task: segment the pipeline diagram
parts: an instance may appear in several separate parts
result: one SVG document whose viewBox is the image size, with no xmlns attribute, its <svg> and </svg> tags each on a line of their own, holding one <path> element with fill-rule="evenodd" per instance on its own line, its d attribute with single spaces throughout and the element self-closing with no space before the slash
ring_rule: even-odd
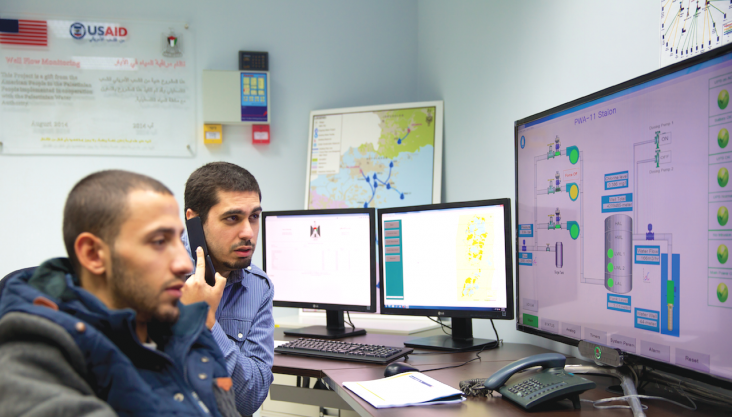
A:
<svg viewBox="0 0 732 417">
<path fill-rule="evenodd" d="M 519 265 L 538 268 L 534 275 L 536 280 L 540 271 L 554 270 L 558 275 L 565 266 L 565 255 L 577 254 L 579 265 L 578 280 L 580 284 L 603 286 L 607 292 L 607 311 L 627 313 L 634 320 L 634 327 L 679 337 L 679 307 L 680 255 L 672 253 L 673 245 L 672 233 L 654 231 L 652 221 L 647 224 L 647 230 L 641 231 L 640 210 L 648 197 L 643 192 L 639 179 L 652 173 L 672 172 L 671 157 L 672 131 L 657 130 L 647 134 L 647 139 L 632 144 L 628 151 L 632 153 L 632 165 L 604 174 L 603 183 L 585 177 L 585 151 L 574 145 L 562 148 L 562 140 L 557 134 L 545 153 L 534 155 L 533 224 L 519 224 Z M 646 297 L 633 297 L 634 264 L 636 268 L 660 269 L 660 292 L 661 306 L 649 306 Z M 601 187 L 601 210 L 605 224 L 585 224 L 585 214 L 587 204 L 584 200 L 588 187 Z M 602 271 L 597 263 L 588 264 L 586 257 L 588 250 L 585 233 L 596 233 L 604 229 L 604 263 Z M 555 174 L 548 178 L 539 176 L 552 170 Z M 648 210 L 644 219 L 652 218 L 652 211 Z M 626 192 L 633 180 L 633 192 Z M 637 279 L 644 279 L 640 270 Z M 566 194 L 566 198 L 555 198 Z"/>
</svg>

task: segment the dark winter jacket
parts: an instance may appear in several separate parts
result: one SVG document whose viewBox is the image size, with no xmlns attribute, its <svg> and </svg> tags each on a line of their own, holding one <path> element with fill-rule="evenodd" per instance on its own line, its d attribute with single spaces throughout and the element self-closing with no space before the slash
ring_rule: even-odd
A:
<svg viewBox="0 0 732 417">
<path fill-rule="evenodd" d="M 157 346 L 157 350 L 142 346 L 135 333 L 135 312 L 129 309 L 111 310 L 93 295 L 81 288 L 68 260 L 60 258 L 47 261 L 33 271 L 22 272 L 9 278 L 0 298 L 0 415 L 63 415 L 182 416 L 221 416 L 236 415 L 234 392 L 226 371 L 224 359 L 211 334 L 205 327 L 207 304 L 199 303 L 186 306 L 179 303 L 180 317 L 175 325 L 150 323 L 148 333 Z"/>
</svg>

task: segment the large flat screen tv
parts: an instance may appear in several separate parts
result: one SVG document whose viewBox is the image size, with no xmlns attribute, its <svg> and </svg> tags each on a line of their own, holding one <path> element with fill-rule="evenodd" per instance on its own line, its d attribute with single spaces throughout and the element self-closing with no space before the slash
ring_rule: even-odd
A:
<svg viewBox="0 0 732 417">
<path fill-rule="evenodd" d="M 721 48 L 515 122 L 516 193 L 517 329 L 575 345 L 582 341 L 618 349 L 626 358 L 728 384 L 732 377 L 732 332 L 728 331 L 732 318 L 732 222 L 729 215 L 732 210 L 732 144 L 729 137 L 732 130 L 732 46 Z"/>
</svg>

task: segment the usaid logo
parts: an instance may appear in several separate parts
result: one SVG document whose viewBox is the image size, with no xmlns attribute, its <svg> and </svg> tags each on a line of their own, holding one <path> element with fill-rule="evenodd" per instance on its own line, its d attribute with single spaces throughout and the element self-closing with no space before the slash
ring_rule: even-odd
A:
<svg viewBox="0 0 732 417">
<path fill-rule="evenodd" d="M 88 33 L 90 41 L 110 41 L 115 42 L 122 38 L 126 38 L 128 34 L 127 28 L 120 26 L 108 26 L 92 24 L 84 24 L 79 22 L 75 22 L 70 27 L 70 33 L 73 39 L 82 40 Z"/>
<path fill-rule="evenodd" d="M 70 27 L 70 32 L 71 36 L 75 39 L 83 39 L 86 34 L 86 29 L 82 23 L 76 22 L 77 23 L 73 23 Z"/>
</svg>

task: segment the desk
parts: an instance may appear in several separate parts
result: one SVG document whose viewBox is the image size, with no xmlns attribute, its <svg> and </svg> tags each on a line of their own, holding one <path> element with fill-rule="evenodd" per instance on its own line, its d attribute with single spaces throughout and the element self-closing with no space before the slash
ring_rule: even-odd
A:
<svg viewBox="0 0 732 417">
<path fill-rule="evenodd" d="M 363 363 L 311 358 L 298 356 L 275 354 L 272 369 L 275 376 L 267 398 L 262 406 L 262 415 L 266 417 L 302 416 L 313 417 L 319 416 L 321 407 L 348 410 L 352 409 L 334 391 L 308 389 L 312 384 L 308 381 L 300 381 L 300 377 L 321 379 L 325 377 L 325 370 L 377 367 L 383 370 L 385 366 Z M 405 340 L 417 337 L 431 336 L 443 333 L 435 323 L 426 325 L 414 320 L 392 320 L 385 323 L 389 326 L 384 330 L 384 320 L 370 321 L 359 318 L 358 325 L 367 329 L 367 335 L 338 339 L 346 342 L 375 344 L 389 346 L 403 346 Z M 281 327 L 275 328 L 274 340 L 295 340 L 295 337 L 284 336 L 284 329 L 288 326 L 296 327 L 317 324 L 306 320 L 295 322 L 278 321 Z M 450 361 L 449 355 L 436 355 L 443 357 L 437 360 Z M 428 357 L 434 355 L 416 355 L 410 357 L 410 361 L 421 356 Z M 395 334 L 399 329 L 401 334 Z M 342 413 L 343 416 L 350 413 Z"/>
<path fill-rule="evenodd" d="M 289 355 L 275 354 L 273 368 L 274 373 L 306 377 L 323 378 L 328 370 L 377 367 L 383 371 L 385 365 L 375 365 L 364 363 L 311 358 Z M 534 354 L 552 352 L 549 350 L 534 346 L 523 344 L 506 343 L 500 348 L 481 352 L 482 361 L 514 361 Z M 412 365 L 418 366 L 425 365 L 442 365 L 465 362 L 475 357 L 475 352 L 451 353 L 438 353 L 434 351 L 429 351 L 437 354 L 421 355 L 410 355 L 407 362 Z M 338 339 L 347 342 L 390 346 L 402 346 L 407 337 L 388 334 L 374 334 L 370 333 L 364 336 Z M 287 338 L 282 340 L 289 340 L 295 338 Z M 419 350 L 417 352 L 429 352 Z"/>
<path fill-rule="evenodd" d="M 494 397 L 480 398 L 469 398 L 461 404 L 439 405 L 382 409 L 376 409 L 342 386 L 344 382 L 377 379 L 383 377 L 383 369 L 363 368 L 355 369 L 327 370 L 325 380 L 348 405 L 361 416 L 394 417 L 449 417 L 458 416 L 462 417 L 473 416 L 559 416 L 633 416 L 629 410 L 613 409 L 595 409 L 592 404 L 583 402 L 581 410 L 574 410 L 570 402 L 565 400 L 542 407 L 540 411 L 531 411 L 530 414 L 522 408 L 507 400 L 502 399 L 500 393 L 495 392 Z M 472 363 L 463 367 L 430 372 L 429 376 L 446 384 L 457 388 L 462 380 L 487 377 L 512 361 L 484 361 L 477 363 Z M 646 400 L 642 402 L 650 407 L 646 412 L 649 417 L 658 416 L 728 416 L 728 413 L 698 404 L 700 410 L 695 413 L 666 402 L 651 400 Z M 596 382 L 598 387 L 582 394 L 580 398 L 595 400 L 618 395 L 606 392 L 607 387 L 618 383 L 614 378 L 590 375 L 586 377 Z M 416 366 L 421 369 L 429 369 L 429 366 Z M 649 395 L 663 395 L 659 392 L 653 392 Z M 626 405 L 619 402 L 613 404 Z"/>
<path fill-rule="evenodd" d="M 321 379 L 325 377 L 325 371 L 331 369 L 345 369 L 369 367 L 385 368 L 381 365 L 374 365 L 362 363 L 310 358 L 287 355 L 275 354 L 272 368 L 275 378 L 267 398 L 262 406 L 261 415 L 267 417 L 286 417 L 300 416 L 315 417 L 319 416 L 321 407 L 350 410 L 349 406 L 336 394 L 332 391 L 315 390 L 301 387 L 300 377 Z M 411 318 L 407 320 L 378 320 L 359 317 L 356 324 L 368 331 L 367 335 L 340 339 L 339 340 L 357 343 L 376 344 L 401 347 L 406 339 L 442 334 L 438 325 Z M 278 320 L 279 327 L 275 329 L 274 340 L 293 340 L 297 338 L 284 336 L 284 328 L 321 324 L 325 318 L 319 322 L 309 316 L 305 318 L 292 318 Z M 309 388 L 312 384 L 308 382 L 301 385 Z M 344 417 L 350 413 L 340 413 Z M 355 415 L 351 410 L 350 414 Z"/>
<path fill-rule="evenodd" d="M 303 415 L 308 416 L 318 416 L 318 407 L 324 407 L 348 410 L 352 408 L 338 392 L 308 389 L 312 384 L 295 384 L 293 376 L 299 377 L 325 379 L 330 371 L 345 370 L 371 369 L 379 375 L 373 378 L 383 377 L 384 365 L 376 365 L 364 363 L 312 358 L 289 355 L 275 354 L 272 370 L 275 374 L 275 381 L 270 389 L 270 394 L 263 407 L 263 416 Z M 407 363 L 426 369 L 462 363 L 475 357 L 476 352 L 450 353 L 430 351 L 436 354 L 418 355 L 410 355 Z M 549 350 L 529 345 L 507 343 L 502 348 L 481 352 L 482 361 L 503 361 L 507 363 L 535 354 L 549 352 Z M 442 334 L 439 329 L 429 334 L 424 332 L 414 335 L 381 334 L 369 332 L 368 335 L 339 339 L 348 342 L 383 345 L 390 346 L 403 346 L 404 341 L 411 338 Z M 296 338 L 285 337 L 281 327 L 275 330 L 275 340 L 292 340 Z M 303 404 L 295 407 L 288 405 L 284 402 Z"/>
<path fill-rule="evenodd" d="M 390 417 L 395 416 L 484 416 L 489 415 L 526 416 L 527 412 L 513 403 L 503 399 L 497 391 L 492 398 L 470 398 L 459 405 L 438 405 L 419 407 L 407 407 L 377 410 L 342 386 L 344 382 L 370 380 L 383 377 L 384 366 L 342 361 L 309 358 L 275 354 L 273 373 L 306 377 L 322 378 L 334 391 L 328 391 L 289 386 L 272 386 L 272 393 L 279 392 L 274 399 L 284 401 L 299 401 L 303 403 L 347 410 L 351 409 L 360 416 Z M 462 380 L 487 377 L 508 363 L 527 356 L 551 351 L 539 347 L 523 344 L 506 343 L 500 348 L 482 352 L 480 362 L 476 361 L 462 367 L 430 372 L 431 377 L 456 388 Z M 588 403 L 582 403 L 582 410 L 574 410 L 568 400 L 542 407 L 540 411 L 532 411 L 530 415 L 553 416 L 561 415 L 572 416 L 590 415 L 595 416 L 632 416 L 629 410 L 598 410 Z M 462 363 L 475 356 L 475 352 L 453 354 L 411 355 L 407 362 L 421 370 Z M 599 387 L 581 394 L 581 398 L 596 400 L 617 395 L 606 391 L 607 387 L 618 383 L 614 378 L 590 375 L 586 377 L 595 381 Z M 651 417 L 656 415 L 687 416 L 689 411 L 666 402 L 647 400 L 643 402 L 650 407 L 646 412 Z M 361 337 L 347 338 L 342 340 L 364 343 L 400 346 L 407 337 L 388 334 L 370 334 Z M 698 403 L 699 409 L 695 416 L 720 416 L 729 414 Z M 581 363 L 576 358 L 570 358 L 567 363 Z M 661 391 L 647 393 L 651 395 L 663 395 Z M 283 413 L 265 413 L 279 416 Z"/>
</svg>

